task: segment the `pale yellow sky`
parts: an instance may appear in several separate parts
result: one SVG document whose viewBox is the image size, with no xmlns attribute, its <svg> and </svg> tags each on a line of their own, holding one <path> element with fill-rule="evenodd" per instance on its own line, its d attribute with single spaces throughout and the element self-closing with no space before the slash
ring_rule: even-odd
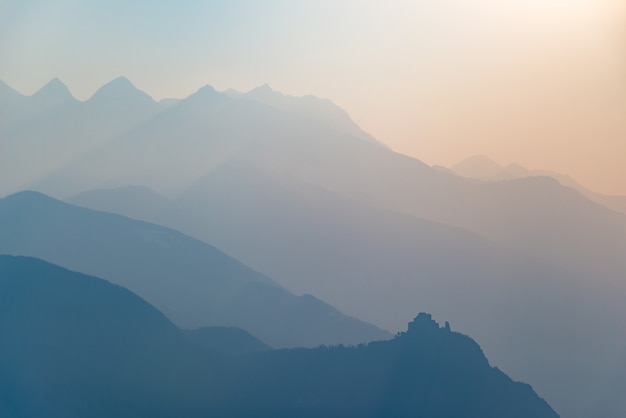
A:
<svg viewBox="0 0 626 418">
<path fill-rule="evenodd" d="M 122 74 L 156 98 L 185 97 L 207 83 L 221 90 L 232 87 L 244 91 L 265 83 L 286 94 L 326 96 L 347 110 L 358 124 L 397 151 L 409 154 L 431 164 L 449 165 L 475 154 L 485 154 L 504 164 L 515 161 L 530 168 L 549 169 L 571 175 L 595 191 L 626 195 L 626 0 L 404 0 L 384 1 L 350 0 L 187 1 L 151 0 L 124 1 L 120 0 L 11 0 L 0 3 L 0 79 L 28 95 L 54 77 L 60 77 L 78 98 L 86 99 L 102 84 Z"/>
</svg>

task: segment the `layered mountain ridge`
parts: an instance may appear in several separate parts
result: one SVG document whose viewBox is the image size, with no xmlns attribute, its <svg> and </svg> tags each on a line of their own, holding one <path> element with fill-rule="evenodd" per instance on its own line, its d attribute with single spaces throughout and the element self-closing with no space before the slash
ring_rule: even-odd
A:
<svg viewBox="0 0 626 418">
<path fill-rule="evenodd" d="M 0 157 L 1 191 L 31 188 L 95 209 L 105 209 L 170 227 L 210 243 L 294 292 L 317 295 L 344 312 L 396 331 L 418 306 L 449 319 L 480 339 L 491 359 L 515 378 L 530 382 L 566 417 L 585 418 L 608 406 L 621 404 L 615 393 L 616 370 L 621 370 L 626 337 L 614 332 L 626 314 L 622 301 L 626 294 L 623 278 L 626 273 L 626 217 L 593 202 L 576 191 L 548 178 L 523 178 L 493 182 L 479 182 L 435 169 L 374 142 L 339 111 L 323 99 L 285 97 L 264 87 L 253 94 L 220 93 L 210 88 L 166 106 L 153 103 L 135 111 L 125 109 L 121 98 L 100 112 L 81 103 L 76 114 L 57 108 L 45 116 L 59 125 L 39 125 L 45 115 L 39 115 L 23 126 L 4 124 L 0 129 L 3 153 Z M 612 406 L 607 416 L 626 414 L 625 406 Z"/>
<path fill-rule="evenodd" d="M 221 333 L 206 337 L 203 345 L 189 338 L 149 304 L 125 289 L 100 279 L 69 271 L 33 258 L 0 256 L 0 377 L 0 415 L 13 417 L 46 416 L 134 417 L 138 416 L 187 417 L 221 416 L 225 417 L 290 416 L 322 417 L 359 416 L 369 417 L 414 416 L 437 418 L 460 416 L 481 418 L 509 416 L 516 417 L 554 418 L 559 416 L 527 385 L 511 381 L 504 373 L 490 367 L 479 346 L 468 337 L 438 326 L 427 314 L 421 314 L 411 323 L 407 332 L 390 341 L 360 346 L 249 352 L 225 355 L 211 348 L 221 344 L 238 345 L 241 341 Z"/>
<path fill-rule="evenodd" d="M 331 306 L 309 295 L 297 296 L 262 274 L 252 270 L 213 247 L 170 229 L 112 214 L 94 211 L 70 205 L 35 192 L 22 192 L 0 200 L 0 253 L 38 257 L 71 269 L 105 278 L 132 290 L 164 312 L 178 326 L 189 328 L 213 325 L 235 326 L 248 330 L 273 347 L 316 346 L 321 344 L 356 343 L 388 338 L 390 334 L 374 326 L 346 316 Z"/>
<path fill-rule="evenodd" d="M 566 175 L 546 170 L 530 170 L 516 163 L 512 163 L 506 166 L 501 165 L 492 160 L 488 157 L 483 155 L 479 155 L 465 159 L 450 167 L 453 172 L 464 177 L 485 181 L 500 181 L 531 177 L 538 177 L 542 176 L 554 178 L 563 186 L 573 188 L 589 199 L 615 211 L 626 214 L 626 196 L 616 196 L 600 194 L 590 190 L 584 187 L 571 177 Z"/>
</svg>

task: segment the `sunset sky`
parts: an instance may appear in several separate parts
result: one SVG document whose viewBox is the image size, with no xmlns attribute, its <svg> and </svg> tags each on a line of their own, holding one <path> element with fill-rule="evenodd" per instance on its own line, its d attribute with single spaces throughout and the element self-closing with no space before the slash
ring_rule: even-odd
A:
<svg viewBox="0 0 626 418">
<path fill-rule="evenodd" d="M 622 0 L 456 0 L 368 1 L 291 0 L 243 1 L 0 0 L 0 79 L 24 94 L 31 94 L 55 76 L 62 79 L 78 99 L 87 99 L 99 86 L 122 74 L 156 99 L 187 96 L 207 83 L 220 90 L 231 88 L 245 91 L 265 83 L 286 94 L 327 97 L 345 109 L 361 127 L 399 152 L 414 156 L 429 164 L 449 165 L 475 154 L 487 154 L 503 165 L 515 161 L 529 168 L 549 169 L 571 175 L 594 191 L 626 195 L 626 2 Z"/>
</svg>

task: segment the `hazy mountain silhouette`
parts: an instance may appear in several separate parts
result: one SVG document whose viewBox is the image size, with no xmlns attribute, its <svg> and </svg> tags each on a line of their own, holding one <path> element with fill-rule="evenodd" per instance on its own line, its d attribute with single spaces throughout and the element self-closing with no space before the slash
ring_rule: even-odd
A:
<svg viewBox="0 0 626 418">
<path fill-rule="evenodd" d="M 93 105 L 95 104 L 106 105 L 113 107 L 128 106 L 133 106 L 137 107 L 144 106 L 150 106 L 156 103 L 150 96 L 136 88 L 126 77 L 121 76 L 104 85 L 94 93 L 87 102 Z"/>
<path fill-rule="evenodd" d="M 449 326 L 441 327 L 427 314 L 421 313 L 410 323 L 408 331 L 400 334 L 393 340 L 356 347 L 340 347 L 268 352 L 256 357 L 264 361 L 252 361 L 253 373 L 247 375 L 242 389 L 237 390 L 247 397 L 236 397 L 235 401 L 239 406 L 234 416 L 321 416 L 406 417 L 410 416 L 437 417 L 531 417 L 555 417 L 559 416 L 542 400 L 537 398 L 530 386 L 512 382 L 506 375 L 496 368 L 491 368 L 480 347 L 469 337 L 449 330 Z M 248 393 L 254 393 L 253 401 L 249 403 Z M 322 386 L 318 385 L 319 380 L 325 382 Z"/>
<path fill-rule="evenodd" d="M 251 99 L 306 118 L 321 123 L 330 127 L 338 133 L 352 135 L 372 143 L 381 144 L 352 121 L 347 112 L 336 105 L 332 101 L 312 96 L 297 97 L 285 95 L 272 89 L 269 85 L 265 84 L 239 96 L 247 99 Z M 230 92 L 230 97 L 239 97 L 234 96 Z"/>
<path fill-rule="evenodd" d="M 250 269 L 211 246 L 169 229 L 116 215 L 75 207 L 35 192 L 23 192 L 0 200 L 0 253 L 33 256 L 82 272 L 99 276 L 130 289 L 160 309 L 179 326 L 190 328 L 212 325 L 237 326 L 247 330 L 274 347 L 313 346 L 321 344 L 356 343 L 386 338 L 390 335 L 385 331 L 342 314 L 334 308 L 311 296 L 296 296 L 268 278 Z"/>
<path fill-rule="evenodd" d="M 0 86 L 0 110 L 2 113 L 0 120 L 0 132 L 5 132 L 7 136 L 5 140 L 14 139 L 15 132 L 24 129 L 24 125 L 29 125 L 35 123 L 40 119 L 46 120 L 45 114 L 56 109 L 63 109 L 63 112 L 67 112 L 79 102 L 73 97 L 65 84 L 59 78 L 54 78 L 40 89 L 30 96 L 24 96 L 9 87 L 3 83 Z"/>
<path fill-rule="evenodd" d="M 566 175 L 547 170 L 530 170 L 515 163 L 512 163 L 507 166 L 503 166 L 496 163 L 487 157 L 482 155 L 478 155 L 465 159 L 451 167 L 451 170 L 461 176 L 486 181 L 496 181 L 511 180 L 520 178 L 544 176 L 556 179 L 561 185 L 575 189 L 584 196 L 593 201 L 615 211 L 626 214 L 626 196 L 620 196 L 606 195 L 594 192 L 582 186 L 571 177 Z"/>
<path fill-rule="evenodd" d="M 550 401 L 565 406 L 572 405 L 571 392 L 579 393 L 581 399 L 592 394 L 591 388 L 605 387 L 601 370 L 609 369 L 626 343 L 623 337 L 610 330 L 618 326 L 625 313 L 621 303 L 623 291 L 613 288 L 611 292 L 598 289 L 577 272 L 560 269 L 546 262 L 518 254 L 464 230 L 366 207 L 323 190 L 286 179 L 262 174 L 249 167 L 244 177 L 244 169 L 223 167 L 194 191 L 171 200 L 143 190 L 137 196 L 150 194 L 151 212 L 144 211 L 130 195 L 136 188 L 87 192 L 71 200 L 79 204 L 99 206 L 131 216 L 153 215 L 152 221 L 166 224 L 199 236 L 210 237 L 218 246 L 297 291 L 307 289 L 350 313 L 395 329 L 403 314 L 409 316 L 417 305 L 434 312 L 444 312 L 480 339 L 496 363 L 517 377 L 535 382 Z"/>
<path fill-rule="evenodd" d="M 69 271 L 33 258 L 0 256 L 0 389 L 0 415 L 8 417 L 45 417 L 179 416 L 194 410 L 198 391 L 208 398 L 220 392 L 220 380 L 226 384 L 221 357 L 207 354 L 202 347 L 185 339 L 184 334 L 149 304 L 127 290 L 97 278 Z"/>
<path fill-rule="evenodd" d="M 93 150 L 91 154 L 42 181 L 30 184 L 35 188 L 61 197 L 94 188 L 124 186 L 130 184 L 147 185 L 160 191 L 179 192 L 185 189 L 188 185 L 226 160 L 250 153 L 264 152 L 265 142 L 270 141 L 279 146 L 298 147 L 311 141 L 333 142 L 339 137 L 342 142 L 365 142 L 377 148 L 384 148 L 352 122 L 344 111 L 328 101 L 312 97 L 298 98 L 284 96 L 265 87 L 252 91 L 237 98 L 218 92 L 210 86 L 205 86 L 178 104 L 168 107 L 147 123 L 139 124 L 130 132 L 123 134 L 110 144 Z M 173 136 L 179 141 L 177 149 L 171 149 Z M 116 160 L 116 170 L 112 172 L 108 163 Z M 138 157 L 143 161 L 139 168 L 136 163 Z M 171 168 L 165 172 L 162 168 L 165 164 Z"/>
<path fill-rule="evenodd" d="M 207 86 L 149 121 L 112 141 L 78 162 L 67 167 L 36 187 L 58 195 L 96 188 L 125 186 L 131 184 L 144 185 L 170 196 L 184 192 L 224 164 L 254 165 L 260 171 L 298 179 L 367 205 L 465 228 L 498 242 L 537 256 L 586 270 L 590 274 L 619 277 L 626 267 L 621 253 L 626 246 L 626 217 L 608 213 L 559 185 L 539 179 L 521 179 L 505 184 L 479 184 L 441 173 L 411 158 L 397 154 L 377 144 L 335 129 L 333 125 L 255 100 L 228 97 Z M 597 251 L 597 247 L 617 249 L 615 251 Z M 559 215 L 565 212 L 572 213 L 567 218 Z"/>
<path fill-rule="evenodd" d="M 67 86 L 58 78 L 54 78 L 36 92 L 30 96 L 24 96 L 11 88 L 4 83 L 0 84 L 0 107 L 3 116 L 0 120 L 0 129 L 11 127 L 15 125 L 30 124 L 35 120 L 47 112 L 57 108 L 62 108 L 66 111 L 79 102 L 71 95 Z M 14 135 L 13 130 L 9 130 L 8 134 Z"/>
<path fill-rule="evenodd" d="M 3 151 L 0 155 L 0 195 L 16 192 L 35 182 L 39 181 L 73 161 L 78 159 L 113 138 L 155 115 L 167 106 L 158 104 L 144 93 L 139 91 L 125 78 L 118 78 L 99 89 L 88 101 L 81 102 L 73 98 L 65 85 L 59 79 L 54 79 L 32 96 L 21 96 L 17 102 L 14 94 L 0 88 L 0 111 L 4 108 L 5 100 L 9 103 L 0 120 L 0 146 Z"/>
<path fill-rule="evenodd" d="M 610 388 L 608 371 L 623 361 L 620 353 L 626 338 L 610 331 L 613 327 L 593 327 L 593 323 L 614 324 L 625 315 L 622 300 L 626 292 L 622 279 L 626 273 L 626 217 L 595 204 L 577 192 L 548 178 L 525 178 L 502 182 L 476 182 L 430 167 L 417 160 L 396 153 L 360 135 L 357 128 L 333 123 L 334 118 L 305 113 L 307 98 L 284 98 L 265 87 L 250 96 L 223 94 L 207 87 L 121 132 L 40 180 L 29 183 L 60 197 L 87 190 L 135 185 L 146 186 L 171 199 L 157 221 L 208 241 L 292 289 L 321 296 L 345 312 L 399 329 L 410 307 L 423 302 L 430 312 L 453 319 L 481 340 L 492 358 L 516 377 L 534 383 L 566 416 L 584 416 L 583 407 L 599 400 L 592 388 Z M 520 331 L 509 329 L 495 318 L 510 318 Z M 21 163 L 19 170 L 33 170 L 35 166 Z M 134 217 L 158 216 L 152 212 Z"/>
<path fill-rule="evenodd" d="M 72 95 L 67 86 L 58 78 L 54 78 L 30 97 L 38 102 L 42 105 L 53 106 L 61 105 L 67 102 L 72 102 L 77 100 Z"/>
<path fill-rule="evenodd" d="M 527 385 L 511 381 L 505 374 L 490 366 L 477 344 L 468 337 L 438 326 L 427 314 L 420 314 L 409 326 L 409 330 L 393 340 L 351 348 L 342 347 L 270 351 L 225 356 L 194 341 L 179 330 L 154 308 L 127 290 L 94 277 L 72 272 L 33 258 L 0 256 L 0 389 L 0 415 L 15 417 L 44 416 L 137 417 L 212 416 L 235 417 L 258 416 L 289 417 L 295 416 L 316 417 L 349 416 L 385 417 L 389 416 L 458 417 L 557 417 L 556 413 Z M 231 337 L 222 333 L 210 344 L 225 342 Z"/>
</svg>

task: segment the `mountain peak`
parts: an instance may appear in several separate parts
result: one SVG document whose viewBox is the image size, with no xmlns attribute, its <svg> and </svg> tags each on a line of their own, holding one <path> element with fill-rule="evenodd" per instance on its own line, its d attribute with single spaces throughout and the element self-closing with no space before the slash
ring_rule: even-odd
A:
<svg viewBox="0 0 626 418">
<path fill-rule="evenodd" d="M 190 102 L 203 101 L 207 100 L 209 101 L 213 100 L 217 98 L 223 98 L 227 96 L 225 94 L 218 91 L 211 85 L 207 84 L 198 90 L 186 99 L 184 101 L 190 100 Z"/>
<path fill-rule="evenodd" d="M 200 88 L 195 94 L 210 95 L 219 95 L 220 93 L 212 86 L 208 84 Z"/>
<path fill-rule="evenodd" d="M 131 100 L 134 101 L 142 101 L 155 103 L 153 99 L 146 93 L 136 88 L 132 82 L 127 77 L 121 76 L 110 81 L 97 90 L 89 100 L 90 101 L 123 101 L 127 102 Z"/>
<path fill-rule="evenodd" d="M 119 86 L 120 88 L 124 88 L 137 89 L 134 85 L 127 77 L 123 76 L 120 76 L 116 78 L 104 85 L 107 86 Z"/>
<path fill-rule="evenodd" d="M 31 96 L 32 98 L 54 104 L 54 103 L 58 103 L 73 100 L 75 100 L 67 86 L 56 76 Z"/>
</svg>

